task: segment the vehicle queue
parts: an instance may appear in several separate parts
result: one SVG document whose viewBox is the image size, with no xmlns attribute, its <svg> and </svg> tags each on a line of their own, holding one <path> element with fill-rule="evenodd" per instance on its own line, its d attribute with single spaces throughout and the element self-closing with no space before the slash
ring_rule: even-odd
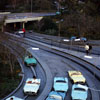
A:
<svg viewBox="0 0 100 100">
<path fill-rule="evenodd" d="M 70 78 L 73 84 L 72 83 L 72 87 L 71 96 L 72 100 L 87 100 L 88 94 L 88 87 L 85 85 L 86 81 L 85 77 L 84 77 L 80 71 L 72 70 L 70 71 L 68 71 L 69 78 Z M 53 91 L 50 92 L 46 100 L 65 100 L 65 97 L 68 91 L 68 78 L 66 77 L 55 77 L 54 80 Z"/>
</svg>

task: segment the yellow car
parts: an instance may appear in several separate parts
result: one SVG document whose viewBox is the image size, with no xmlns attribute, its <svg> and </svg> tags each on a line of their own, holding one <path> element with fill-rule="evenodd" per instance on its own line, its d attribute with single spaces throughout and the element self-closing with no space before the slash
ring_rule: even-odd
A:
<svg viewBox="0 0 100 100">
<path fill-rule="evenodd" d="M 73 82 L 74 83 L 85 83 L 86 81 L 85 77 L 84 77 L 80 71 L 68 71 L 69 76 Z"/>
</svg>

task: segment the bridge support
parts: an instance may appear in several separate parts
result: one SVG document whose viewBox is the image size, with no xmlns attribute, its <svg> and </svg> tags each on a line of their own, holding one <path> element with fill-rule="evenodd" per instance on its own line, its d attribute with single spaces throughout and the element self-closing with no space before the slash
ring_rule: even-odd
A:
<svg viewBox="0 0 100 100">
<path fill-rule="evenodd" d="M 25 27 L 25 22 L 23 22 L 23 30 Z"/>
<path fill-rule="evenodd" d="M 16 23 L 14 23 L 14 31 L 16 28 Z"/>
</svg>

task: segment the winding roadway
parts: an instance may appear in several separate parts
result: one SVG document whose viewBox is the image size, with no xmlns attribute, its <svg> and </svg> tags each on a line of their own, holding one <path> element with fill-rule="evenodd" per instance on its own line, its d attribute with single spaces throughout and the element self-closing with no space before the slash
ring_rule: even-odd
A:
<svg viewBox="0 0 100 100">
<path fill-rule="evenodd" d="M 67 95 L 66 93 L 66 97 L 65 100 L 71 100 L 71 90 L 72 84 L 68 76 L 68 70 L 80 70 L 83 74 L 85 77 L 86 78 L 88 87 L 89 87 L 88 98 L 87 100 L 100 100 L 100 93 L 99 91 L 95 91 L 97 90 L 100 89 L 100 76 L 99 74 L 100 70 L 96 68 L 94 68 L 91 64 L 87 64 L 89 63 L 81 60 L 79 60 L 76 56 L 76 58 L 71 56 L 71 55 L 66 54 L 57 50 L 55 50 L 51 48 L 50 47 L 52 46 L 43 45 L 33 41 L 34 40 L 24 39 L 26 40 L 22 39 L 25 41 L 21 41 L 21 37 L 14 37 L 9 41 L 14 42 L 19 44 L 23 47 L 27 48 L 34 47 L 39 47 L 40 49 L 39 51 L 35 51 L 29 50 L 29 53 L 30 51 L 33 55 L 35 54 L 39 59 L 40 60 L 47 65 L 47 71 L 45 67 L 45 72 L 48 71 L 48 67 L 53 77 L 52 78 L 51 84 L 53 85 L 53 79 L 55 76 L 59 76 L 68 77 L 69 81 L 69 89 Z M 41 93 L 42 93 L 45 81 L 45 78 L 43 79 L 43 75 L 45 77 L 45 75 L 43 70 L 42 70 L 40 65 L 38 64 L 35 69 L 38 77 L 40 77 L 43 81 L 41 85 L 41 89 L 40 87 Z M 25 99 L 27 100 L 36 100 L 37 97 L 30 96 Z M 25 73 L 31 73 L 30 71 L 31 71 L 29 67 L 28 69 L 25 65 L 24 67 Z M 24 87 L 21 87 L 21 92 L 16 93 L 15 95 L 19 97 L 21 94 L 21 97 L 23 96 L 22 93 L 22 88 Z M 28 74 L 26 75 L 26 79 L 28 77 L 32 77 L 32 75 Z M 95 72 L 95 75 L 93 74 L 94 72 L 95 71 L 98 73 L 96 74 Z M 49 94 L 45 94 L 46 97 Z M 97 89 L 94 91 L 95 90 L 93 90 L 91 89 Z M 40 95 L 39 93 L 38 97 Z M 40 100 L 39 98 L 38 100 Z M 48 75 L 49 77 L 49 74 Z M 51 88 L 52 90 L 52 87 Z"/>
</svg>

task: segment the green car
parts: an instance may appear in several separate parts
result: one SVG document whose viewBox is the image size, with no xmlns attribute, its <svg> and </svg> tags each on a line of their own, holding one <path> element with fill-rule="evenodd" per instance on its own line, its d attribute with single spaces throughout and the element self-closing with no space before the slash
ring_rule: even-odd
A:
<svg viewBox="0 0 100 100">
<path fill-rule="evenodd" d="M 31 56 L 32 57 L 28 56 L 26 58 L 25 56 L 24 62 L 26 66 L 36 66 L 37 62 L 35 58 Z"/>
</svg>

